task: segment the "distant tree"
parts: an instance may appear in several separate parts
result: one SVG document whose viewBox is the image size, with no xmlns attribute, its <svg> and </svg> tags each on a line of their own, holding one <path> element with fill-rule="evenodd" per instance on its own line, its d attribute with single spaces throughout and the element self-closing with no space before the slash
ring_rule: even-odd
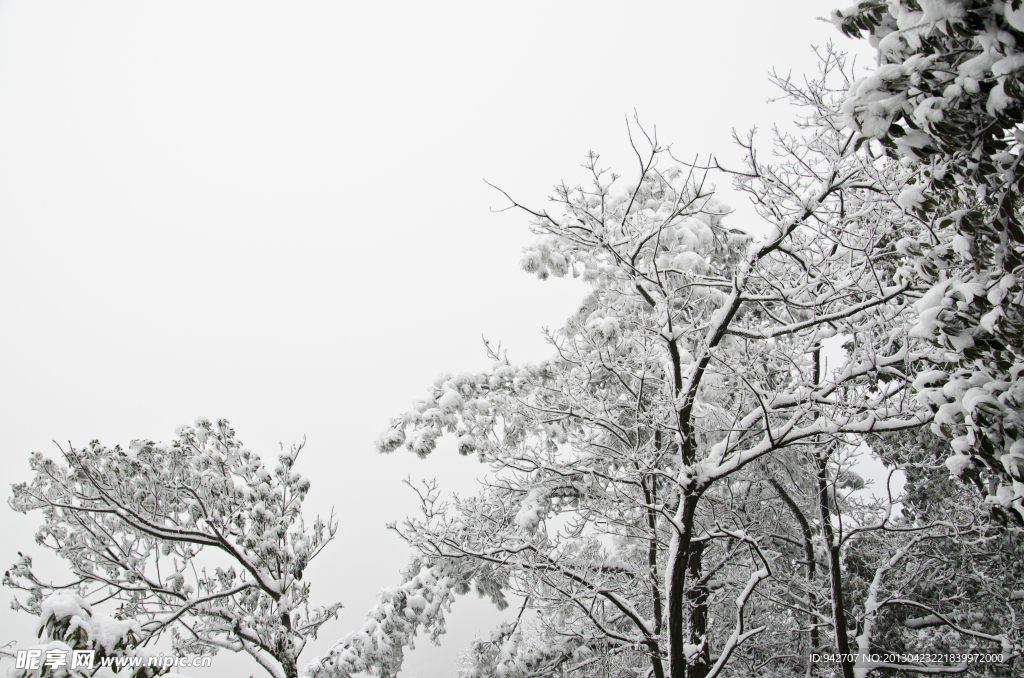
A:
<svg viewBox="0 0 1024 678">
<path fill-rule="evenodd" d="M 864 653 L 1003 654 L 1005 662 L 990 662 L 985 666 L 968 667 L 966 661 L 950 661 L 951 665 L 983 675 L 1002 676 L 1016 675 L 1024 645 L 1024 621 L 1020 614 L 1022 567 L 1021 531 L 1015 521 L 1006 521 L 1002 513 L 990 513 L 977 491 L 951 477 L 943 462 L 942 442 L 925 430 L 876 435 L 868 438 L 873 450 L 888 464 L 892 472 L 902 470 L 907 484 L 897 504 L 891 494 L 867 502 L 843 500 L 835 506 L 836 521 L 842 529 L 838 539 L 846 545 L 842 586 L 850 600 L 858 650 Z M 889 669 L 907 663 L 891 660 Z"/>
<path fill-rule="evenodd" d="M 10 506 L 20 512 L 41 511 L 44 521 L 35 539 L 69 564 L 73 578 L 65 584 L 48 584 L 36 577 L 26 556 L 4 575 L 4 583 L 29 594 L 13 606 L 38 615 L 52 592 L 71 592 L 94 605 L 117 605 L 113 618 L 134 623 L 133 632 L 143 646 L 170 632 L 177 653 L 202 654 L 224 649 L 249 654 L 274 677 L 293 678 L 298 675 L 298 658 L 307 642 L 327 620 L 335 616 L 340 604 L 309 608 L 310 583 L 302 579 L 306 566 L 334 538 L 336 522 L 317 519 L 308 529 L 300 511 L 311 482 L 293 469 L 302 444 L 281 453 L 273 473 L 266 469 L 258 456 L 241 446 L 228 422 L 198 419 L 194 427 L 181 427 L 170 445 L 139 439 L 126 449 L 105 447 L 95 440 L 85 448 L 62 450 L 63 463 L 32 454 L 33 481 L 14 485 Z"/>
</svg>

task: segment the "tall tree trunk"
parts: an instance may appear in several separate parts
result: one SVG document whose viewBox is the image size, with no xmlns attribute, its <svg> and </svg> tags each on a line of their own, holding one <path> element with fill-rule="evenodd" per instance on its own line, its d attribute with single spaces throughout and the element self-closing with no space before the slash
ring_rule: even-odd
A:
<svg viewBox="0 0 1024 678">
<path fill-rule="evenodd" d="M 681 499 L 679 508 L 676 513 L 677 529 L 671 541 L 666 566 L 666 594 L 668 610 L 669 642 L 669 678 L 687 678 L 687 662 L 684 650 L 686 618 L 686 601 L 684 596 L 688 561 L 696 508 L 701 493 L 688 493 Z"/>
<path fill-rule="evenodd" d="M 687 678 L 705 678 L 710 670 L 710 648 L 706 638 L 708 627 L 708 612 L 707 601 L 709 593 L 707 585 L 701 582 L 703 558 L 705 542 L 701 541 L 691 541 L 689 550 L 688 563 L 688 575 L 693 583 L 686 596 L 690 608 L 689 612 L 690 618 L 689 630 L 690 644 L 702 646 L 688 667 Z"/>
<path fill-rule="evenodd" d="M 850 659 L 850 647 L 847 630 L 840 559 L 840 545 L 836 542 L 831 520 L 831 510 L 828 493 L 829 482 L 827 465 L 829 453 L 814 451 L 814 456 L 817 468 L 818 498 L 823 531 L 828 551 L 834 631 L 835 629 L 837 651 L 842 655 L 842 669 L 844 678 L 854 678 L 853 663 Z"/>
<path fill-rule="evenodd" d="M 282 668 L 285 678 L 298 678 L 297 658 L 293 652 L 292 637 L 292 621 L 290 612 L 283 608 L 280 612 L 280 622 L 282 627 L 286 629 L 286 633 L 282 634 L 278 637 L 273 649 L 274 658 L 279 662 Z"/>
</svg>

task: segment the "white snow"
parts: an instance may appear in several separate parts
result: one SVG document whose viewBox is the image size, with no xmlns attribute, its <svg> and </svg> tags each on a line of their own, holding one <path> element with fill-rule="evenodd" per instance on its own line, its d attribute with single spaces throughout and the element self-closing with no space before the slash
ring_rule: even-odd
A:
<svg viewBox="0 0 1024 678">
<path fill-rule="evenodd" d="M 971 457 L 963 454 L 956 454 L 947 458 L 944 462 L 951 474 L 958 477 L 968 468 L 973 465 Z"/>
<path fill-rule="evenodd" d="M 463 399 L 456 390 L 447 390 L 438 400 L 438 407 L 444 412 L 453 412 L 463 405 Z"/>
<path fill-rule="evenodd" d="M 896 200 L 901 207 L 907 210 L 915 209 L 919 208 L 925 199 L 923 186 L 913 186 L 904 189 L 899 195 Z"/>
</svg>

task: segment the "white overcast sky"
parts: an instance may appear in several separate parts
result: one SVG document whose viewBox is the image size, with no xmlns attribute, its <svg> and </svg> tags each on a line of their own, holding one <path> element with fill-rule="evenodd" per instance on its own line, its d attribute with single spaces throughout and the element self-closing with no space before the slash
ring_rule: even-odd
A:
<svg viewBox="0 0 1024 678">
<path fill-rule="evenodd" d="M 342 520 L 337 540 L 308 572 L 316 602 L 343 601 L 343 614 L 302 657 L 305 661 L 360 624 L 378 589 L 396 583 L 410 553 L 384 526 L 416 508 L 400 479 L 437 476 L 445 489 L 469 492 L 486 470 L 445 446 L 424 462 L 405 452 L 379 457 L 371 442 L 440 372 L 484 369 L 487 363 L 480 336 L 502 341 L 515 361 L 547 357 L 539 329 L 557 325 L 574 310 L 583 290 L 571 281 L 540 281 L 519 271 L 520 249 L 531 240 L 524 214 L 490 212 L 506 204 L 483 178 L 540 207 L 555 182 L 583 180 L 579 165 L 590 148 L 623 175 L 634 170 L 624 119 L 634 111 L 684 158 L 713 152 L 736 165 L 730 129 L 769 128 L 793 116 L 783 104 L 768 105 L 770 67 L 799 74 L 814 70 L 810 44 L 848 43 L 831 25 L 818 22 L 839 0 L 619 2 L 344 2 L 0 0 L 0 445 L 4 482 L 27 481 L 29 452 L 57 453 L 54 442 L 125 444 L 135 438 L 170 439 L 175 428 L 200 416 L 229 418 L 246 445 L 272 461 L 279 442 L 309 441 L 298 467 L 312 478 L 310 513 L 335 507 Z M 475 634 L 486 634 L 497 617 L 471 594 L 455 604 L 441 649 L 422 639 L 402 676 L 454 676 L 457 656 Z M 40 518 L 2 510 L 0 564 L 6 567 L 21 549 L 61 578 L 31 539 Z M 30 642 L 29 620 L 6 609 L 11 591 L 0 589 L 0 641 Z M 260 668 L 222 655 L 214 661 L 220 675 L 260 674 Z M 733 225 L 758 229 L 751 210 L 734 202 Z"/>
</svg>

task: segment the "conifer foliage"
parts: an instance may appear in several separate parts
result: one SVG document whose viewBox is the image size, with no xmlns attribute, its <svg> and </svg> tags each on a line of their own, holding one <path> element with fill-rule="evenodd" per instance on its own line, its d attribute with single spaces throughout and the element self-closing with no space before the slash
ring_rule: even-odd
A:
<svg viewBox="0 0 1024 678">
<path fill-rule="evenodd" d="M 847 36 L 865 36 L 877 50 L 879 66 L 853 83 L 843 107 L 843 123 L 856 133 L 858 145 L 876 143 L 886 156 L 921 171 L 901 195 L 899 205 L 930 227 L 924 237 L 903 241 L 902 248 L 913 261 L 918 277 L 931 288 L 916 304 L 921 319 L 913 333 L 931 339 L 952 353 L 949 367 L 922 375 L 917 387 L 922 397 L 940 408 L 932 429 L 952 442 L 948 468 L 985 488 L 997 505 L 1024 515 L 1024 382 L 1019 380 L 1024 367 L 1024 231 L 1020 215 L 1024 173 L 1021 150 L 1024 139 L 1024 8 L 1019 0 L 900 0 L 886 3 L 871 1 L 833 12 L 833 20 Z"/>
</svg>

